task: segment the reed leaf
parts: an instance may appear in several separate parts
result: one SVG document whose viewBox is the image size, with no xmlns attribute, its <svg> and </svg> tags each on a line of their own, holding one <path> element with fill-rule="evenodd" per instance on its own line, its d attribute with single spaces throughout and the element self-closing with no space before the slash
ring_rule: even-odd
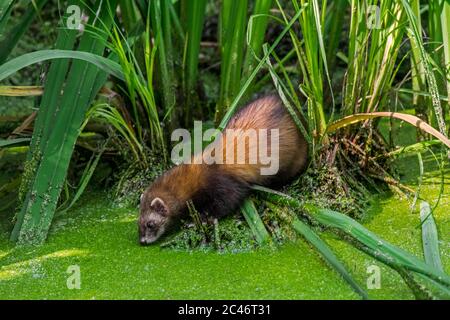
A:
<svg viewBox="0 0 450 320">
<path fill-rule="evenodd" d="M 124 80 L 124 75 L 119 64 L 109 59 L 90 52 L 66 50 L 55 49 L 53 50 L 41 50 L 25 54 L 10 60 L 0 66 L 0 81 L 1 81 L 20 70 L 28 66 L 44 61 L 56 59 L 72 59 L 81 60 L 92 64 L 121 80 Z"/>
<path fill-rule="evenodd" d="M 318 208 L 314 205 L 305 203 L 304 208 L 320 223 L 329 227 L 335 228 L 354 238 L 365 246 L 373 250 L 375 259 L 377 254 L 385 256 L 393 265 L 397 265 L 412 271 L 422 274 L 439 283 L 450 288 L 450 277 L 434 267 L 430 266 L 411 254 L 393 245 L 382 239 L 349 217 L 345 215 L 331 210 Z"/>
<path fill-rule="evenodd" d="M 185 115 L 185 123 L 191 123 L 192 112 L 195 106 L 196 102 L 193 98 L 196 97 L 196 87 L 198 72 L 199 55 L 200 51 L 200 45 L 205 16 L 207 1 L 205 0 L 189 0 L 184 2 L 184 9 L 186 12 L 185 27 L 186 33 L 184 37 L 185 41 L 185 56 L 183 60 L 183 81 L 185 101 L 184 111 Z"/>
<path fill-rule="evenodd" d="M 438 126 L 439 130 L 442 135 L 446 136 L 447 132 L 446 127 L 443 111 L 439 97 L 439 90 L 437 82 L 431 66 L 431 58 L 424 48 L 422 37 L 418 25 L 417 18 L 407 0 L 401 0 L 402 5 L 405 10 L 407 16 L 411 27 L 410 34 L 411 32 L 411 38 L 414 39 L 414 44 L 419 50 L 421 60 L 423 64 L 426 78 L 431 95 L 434 112 Z"/>
<path fill-rule="evenodd" d="M 201 37 L 204 23 L 207 0 L 192 0 L 186 2 L 186 34 L 185 39 L 187 39 L 186 44 L 186 56 L 184 64 L 185 76 L 185 95 L 188 96 L 192 95 L 191 90 L 193 90 L 197 81 L 198 67 Z"/>
<path fill-rule="evenodd" d="M 19 192 L 19 203 L 27 203 L 31 200 L 31 195 L 29 191 L 32 187 L 34 177 L 40 161 L 42 154 L 46 147 L 46 142 L 50 134 L 51 126 L 54 123 L 58 107 L 57 98 L 60 94 L 63 88 L 66 75 L 69 68 L 69 60 L 65 59 L 61 59 L 53 62 L 50 66 L 47 79 L 45 84 L 46 88 L 42 98 L 37 116 L 34 125 L 34 129 L 20 187 Z M 57 49 L 64 50 L 72 49 L 76 39 L 77 31 L 60 28 L 55 46 Z M 26 210 L 22 209 L 16 214 L 14 227 L 9 238 L 13 241 L 17 241 L 25 216 Z M 67 15 L 60 20 L 60 27 L 66 26 Z M 71 0 L 68 5 L 74 4 L 76 0 Z"/>
<path fill-rule="evenodd" d="M 0 139 L 0 148 L 17 146 L 18 145 L 22 145 L 27 143 L 32 139 L 28 138 L 16 138 L 14 139 Z"/>
<path fill-rule="evenodd" d="M 221 67 L 220 86 L 219 99 L 216 108 L 216 122 L 220 121 L 232 103 L 233 99 L 239 91 L 241 84 L 242 64 L 245 51 L 244 49 L 247 20 L 247 14 L 248 0 L 242 0 L 238 1 L 230 0 L 222 0 L 223 9 L 220 16 L 220 29 Z"/>
<path fill-rule="evenodd" d="M 157 71 L 160 79 L 159 83 L 161 87 L 163 105 L 163 109 L 166 117 L 171 120 L 173 109 L 176 103 L 175 98 L 176 94 L 175 90 L 176 84 L 176 80 L 174 72 L 173 61 L 174 57 L 171 36 L 169 1 L 154 0 L 149 2 L 150 10 L 150 17 L 149 17 L 155 41 L 158 68 Z"/>
<path fill-rule="evenodd" d="M 69 204 L 63 208 L 58 208 L 59 213 L 65 212 L 71 208 L 79 199 L 85 190 L 94 172 L 105 149 L 106 142 L 101 149 L 101 150 L 93 154 L 91 158 L 86 165 L 80 180 L 79 184 L 75 193 Z"/>
<path fill-rule="evenodd" d="M 327 128 L 327 132 L 332 132 L 345 127 L 356 123 L 362 121 L 375 118 L 382 117 L 395 118 L 406 122 L 432 135 L 438 139 L 448 147 L 450 148 L 450 140 L 444 135 L 419 118 L 413 115 L 406 114 L 394 112 L 374 112 L 370 113 L 366 113 L 356 114 L 349 116 L 343 118 L 331 124 Z"/>
<path fill-rule="evenodd" d="M 266 243 L 270 241 L 270 236 L 263 223 L 258 213 L 252 200 L 246 199 L 241 207 L 241 211 L 250 228 L 256 239 L 260 244 Z"/>
<path fill-rule="evenodd" d="M 269 15 L 273 0 L 256 0 L 254 4 L 254 8 L 251 16 L 248 22 L 247 31 L 247 38 L 246 42 L 247 46 L 247 50 L 245 56 L 243 67 L 242 79 L 246 79 L 250 74 L 253 69 L 257 64 L 257 58 L 262 52 L 262 47 L 267 28 L 269 21 Z"/>
<path fill-rule="evenodd" d="M 293 25 L 301 14 L 303 9 L 299 9 L 296 13 L 288 23 L 287 23 L 282 31 L 275 40 L 258 64 L 254 69 L 251 74 L 247 79 L 237 95 L 236 95 L 227 111 L 223 117 L 218 127 L 221 131 L 225 128 L 228 122 L 236 111 L 238 107 L 240 100 L 249 87 L 253 81 L 257 74 L 266 63 L 267 59 L 287 33 L 291 29 Z"/>
<path fill-rule="evenodd" d="M 351 275 L 347 270 L 343 263 L 338 259 L 331 249 L 312 229 L 312 228 L 297 218 L 295 218 L 291 226 L 300 234 L 320 253 L 323 258 L 336 272 L 340 274 L 345 281 L 351 286 L 353 290 L 365 300 L 369 299 L 367 292 L 363 289 Z"/>
<path fill-rule="evenodd" d="M 411 51 L 411 67 L 412 89 L 415 93 L 427 88 L 426 87 L 426 83 L 424 66 L 421 60 L 420 50 L 417 45 L 413 38 L 409 38 L 412 45 Z M 420 95 L 414 93 L 413 99 L 413 103 L 416 109 L 416 114 L 422 117 L 426 116 L 426 110 L 425 99 Z M 420 9 L 420 0 L 412 0 L 411 3 L 411 8 L 416 18 L 418 31 L 422 32 L 421 16 Z"/>
<path fill-rule="evenodd" d="M 36 148 L 29 149 L 32 153 L 31 160 L 35 161 L 34 168 L 24 180 L 23 184 L 26 191 L 26 196 L 11 236 L 11 240 L 17 240 L 22 244 L 35 244 L 42 243 L 46 238 L 53 217 L 66 175 L 72 152 L 88 107 L 93 96 L 92 92 L 99 70 L 96 66 L 84 61 L 76 60 L 72 64 L 61 96 L 61 88 L 65 79 L 65 75 L 56 75 L 59 81 L 55 83 L 54 87 L 46 87 L 46 91 L 52 92 L 53 96 L 47 97 L 48 101 L 58 106 L 55 113 L 45 120 L 49 120 L 54 117 L 51 129 L 53 134 L 44 131 L 45 135 L 37 136 L 35 142 Z M 105 41 L 100 41 L 89 33 L 85 33 L 81 39 L 77 50 L 89 52 L 97 56 L 102 55 L 105 47 Z M 116 1 L 100 2 L 101 7 L 92 10 L 100 15 L 93 21 L 99 24 L 100 20 L 105 27 L 112 25 L 107 6 L 116 7 Z M 41 120 L 35 130 L 35 135 L 41 130 L 40 126 L 46 123 Z M 102 33 L 105 38 L 107 33 Z"/>
<path fill-rule="evenodd" d="M 0 86 L 0 96 L 11 96 L 15 97 L 32 96 L 39 96 L 43 94 L 43 87 L 41 86 Z"/>
<path fill-rule="evenodd" d="M 8 35 L 3 38 L 0 42 L 0 64 L 2 64 L 8 57 L 27 30 L 37 15 L 37 11 L 42 9 L 42 7 L 46 4 L 48 0 L 35 0 L 33 5 L 28 6 L 25 13 L 23 14 L 19 23 L 9 30 Z M 1 28 L 1 21 L 0 26 Z"/>
<path fill-rule="evenodd" d="M 5 0 L 0 3 L 0 40 L 3 36 L 4 38 L 5 30 L 5 26 L 10 17 L 12 9 L 14 4 L 14 0 Z"/>
<path fill-rule="evenodd" d="M 446 82 L 447 94 L 447 106 L 450 111 L 450 1 L 444 1 L 442 10 L 441 14 L 442 36 L 443 41 L 444 61 L 444 81 Z"/>
</svg>

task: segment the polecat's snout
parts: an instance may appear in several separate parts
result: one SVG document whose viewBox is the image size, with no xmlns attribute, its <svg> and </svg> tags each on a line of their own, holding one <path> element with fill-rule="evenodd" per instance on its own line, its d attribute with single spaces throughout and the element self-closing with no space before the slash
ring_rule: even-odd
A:
<svg viewBox="0 0 450 320">
<path fill-rule="evenodd" d="M 158 198 L 151 199 L 150 206 L 146 206 L 146 201 L 141 200 L 140 211 L 140 216 L 138 221 L 139 241 L 141 245 L 148 245 L 157 241 L 160 237 L 167 229 L 168 225 L 170 225 L 171 220 L 168 214 L 169 210 L 163 200 L 157 197 Z"/>
</svg>

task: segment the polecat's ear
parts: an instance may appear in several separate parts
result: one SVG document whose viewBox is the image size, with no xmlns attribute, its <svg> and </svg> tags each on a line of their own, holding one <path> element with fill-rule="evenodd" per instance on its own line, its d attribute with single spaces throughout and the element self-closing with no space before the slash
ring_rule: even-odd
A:
<svg viewBox="0 0 450 320">
<path fill-rule="evenodd" d="M 162 215 L 164 215 L 168 214 L 168 208 L 162 199 L 161 199 L 157 197 L 152 200 L 151 205 L 150 205 L 153 210 Z"/>
</svg>

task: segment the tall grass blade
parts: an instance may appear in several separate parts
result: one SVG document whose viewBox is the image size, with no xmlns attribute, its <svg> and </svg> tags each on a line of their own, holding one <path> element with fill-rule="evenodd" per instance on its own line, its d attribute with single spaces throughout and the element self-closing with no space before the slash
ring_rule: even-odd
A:
<svg viewBox="0 0 450 320">
<path fill-rule="evenodd" d="M 238 1 L 230 0 L 223 0 L 222 3 L 225 8 L 221 13 L 220 33 L 221 33 L 220 43 L 221 51 L 221 67 L 220 86 L 219 99 L 216 108 L 216 122 L 220 121 L 225 113 L 231 105 L 233 99 L 239 91 L 241 84 L 242 64 L 245 51 L 245 39 L 247 20 L 247 14 L 248 0 L 242 0 Z"/>
<path fill-rule="evenodd" d="M 395 118 L 406 122 L 432 135 L 438 139 L 448 147 L 450 148 L 450 140 L 446 136 L 429 125 L 419 118 L 412 115 L 394 112 L 373 112 L 371 113 L 355 114 L 341 119 L 331 124 L 327 128 L 327 132 L 332 132 L 339 129 L 353 124 L 361 121 L 380 117 L 384 117 Z"/>
<path fill-rule="evenodd" d="M 407 15 L 411 28 L 411 36 L 415 41 L 414 45 L 419 49 L 421 61 L 423 62 L 425 74 L 430 92 L 432 97 L 432 103 L 434 108 L 434 112 L 439 129 L 439 130 L 445 137 L 447 133 L 446 124 L 444 118 L 443 110 L 440 102 L 439 95 L 439 90 L 436 79 L 431 66 L 431 59 L 429 55 L 426 51 L 424 47 L 422 37 L 418 25 L 417 20 L 411 7 L 407 0 L 401 0 L 402 5 Z"/>
<path fill-rule="evenodd" d="M 266 61 L 269 56 L 284 37 L 291 28 L 301 14 L 303 9 L 299 9 L 296 13 L 292 18 L 286 25 L 282 31 L 275 40 L 267 52 L 254 69 L 251 74 L 247 79 L 237 95 L 236 95 L 227 111 L 223 117 L 218 127 L 221 131 L 225 128 L 228 122 L 236 111 L 240 100 L 253 81 L 257 74 L 266 63 Z"/>
<path fill-rule="evenodd" d="M 367 292 L 363 289 L 351 275 L 347 270 L 343 264 L 336 256 L 327 244 L 306 224 L 297 218 L 295 218 L 291 226 L 300 234 L 321 254 L 325 261 L 329 263 L 334 270 L 341 275 L 346 282 L 351 286 L 353 290 L 365 300 L 369 299 Z"/>
<path fill-rule="evenodd" d="M 31 200 L 31 195 L 29 191 L 32 188 L 33 180 L 40 162 L 42 154 L 46 147 L 46 143 L 56 116 L 58 107 L 58 98 L 63 88 L 66 75 L 69 68 L 69 60 L 65 59 L 61 59 L 53 62 L 50 66 L 47 79 L 45 83 L 46 88 L 41 101 L 39 110 L 34 125 L 34 129 L 28 153 L 19 191 L 19 203 L 27 203 Z M 68 50 L 73 48 L 76 39 L 77 31 L 72 29 L 70 30 L 61 28 L 56 41 L 55 48 L 62 50 Z M 17 241 L 25 216 L 26 211 L 23 207 L 17 214 L 15 218 L 15 224 L 10 237 L 11 241 Z M 67 16 L 63 16 L 59 26 L 63 28 L 66 24 Z M 76 0 L 71 0 L 68 5 L 74 4 Z M 0 69 L 4 66 L 3 64 Z"/>
<path fill-rule="evenodd" d="M 28 6 L 26 11 L 21 18 L 20 22 L 9 31 L 8 36 L 1 40 L 0 45 L 0 65 L 6 60 L 17 44 L 18 42 L 26 32 L 36 16 L 38 10 L 42 9 L 42 8 L 47 2 L 47 0 L 35 0 L 33 5 Z"/>
<path fill-rule="evenodd" d="M 124 75 L 119 64 L 109 59 L 90 52 L 66 50 L 55 49 L 53 50 L 42 50 L 24 54 L 5 63 L 0 66 L 0 81 L 1 81 L 18 71 L 28 66 L 41 62 L 54 59 L 75 59 L 84 61 L 92 64 L 107 72 L 121 80 L 124 80 Z"/>
<path fill-rule="evenodd" d="M 176 102 L 175 98 L 176 94 L 175 89 L 176 79 L 174 74 L 173 61 L 174 58 L 171 37 L 170 14 L 168 1 L 154 0 L 149 2 L 150 10 L 150 17 L 149 17 L 155 39 L 155 43 L 158 67 L 157 71 L 160 79 L 159 83 L 161 88 L 164 111 L 165 115 L 171 123 L 172 112 Z"/>
<path fill-rule="evenodd" d="M 336 228 L 345 233 L 351 236 L 375 252 L 384 256 L 394 264 L 415 272 L 428 276 L 429 278 L 450 288 L 450 277 L 434 267 L 428 265 L 414 256 L 403 250 L 383 240 L 376 235 L 365 228 L 354 220 L 347 216 L 337 212 L 325 209 L 321 209 L 309 204 L 304 206 L 310 214 L 322 224 L 331 227 Z"/>
<path fill-rule="evenodd" d="M 0 139 L 0 148 L 9 147 L 20 145 L 22 145 L 29 142 L 32 139 L 28 138 L 18 138 L 14 139 L 10 139 L 4 140 L 6 139 Z"/>
<path fill-rule="evenodd" d="M 441 15 L 442 33 L 443 42 L 444 58 L 444 81 L 446 82 L 447 94 L 447 110 L 450 110 L 450 1 L 444 1 Z"/>
<path fill-rule="evenodd" d="M 41 243 L 45 240 L 53 217 L 66 175 L 72 152 L 88 107 L 93 95 L 92 90 L 99 71 L 97 67 L 89 63 L 78 60 L 72 63 L 62 95 L 59 89 L 52 98 L 55 104 L 59 104 L 52 128 L 52 134 L 35 144 L 42 151 L 38 156 L 36 168 L 29 180 L 24 182 L 27 187 L 27 194 L 12 234 L 11 238 L 22 244 Z M 100 41 L 89 33 L 84 33 L 77 50 L 90 52 L 96 55 L 102 55 L 105 47 L 105 41 Z M 109 18 L 108 5 L 115 9 L 116 1 L 100 2 L 101 7 L 94 11 L 100 15 L 93 21 L 97 23 L 102 22 L 105 27 L 111 26 L 113 22 Z M 45 89 L 51 91 L 55 88 L 49 87 Z M 62 85 L 58 83 L 55 87 Z M 106 32 L 102 35 L 106 37 Z"/>
<path fill-rule="evenodd" d="M 134 0 L 119 0 L 119 4 L 121 12 L 122 19 L 126 30 L 131 31 L 135 26 L 138 21 L 138 14 L 137 9 L 136 9 Z"/>
<path fill-rule="evenodd" d="M 44 89 L 40 86 L 0 86 L 0 96 L 11 96 L 15 97 L 24 96 L 38 96 L 42 95 Z"/>
<path fill-rule="evenodd" d="M 269 15 L 273 0 L 256 0 L 254 4 L 254 8 L 251 16 L 248 23 L 247 32 L 247 49 L 244 62 L 243 67 L 242 79 L 246 79 L 257 64 L 257 60 L 254 56 L 258 57 L 262 52 L 262 46 L 266 32 L 267 27 L 269 22 Z"/>
<path fill-rule="evenodd" d="M 188 0 L 185 5 L 186 9 L 186 37 L 185 35 L 186 43 L 186 56 L 183 63 L 184 73 L 184 81 L 185 109 L 185 123 L 191 123 L 191 112 L 195 105 L 193 98 L 196 96 L 195 92 L 197 80 L 201 37 L 204 24 L 206 6 L 208 2 L 205 0 Z"/>
<path fill-rule="evenodd" d="M 425 72 L 423 62 L 421 59 L 420 49 L 418 48 L 417 43 L 410 37 L 410 41 L 412 45 L 411 52 L 412 50 L 411 59 L 411 65 L 412 91 L 419 92 L 426 89 L 426 85 Z M 413 99 L 413 103 L 415 107 L 416 111 L 416 115 L 423 119 L 426 119 L 427 113 L 427 109 L 424 97 L 418 94 L 414 94 Z M 418 31 L 422 34 L 422 29 L 420 7 L 420 0 L 412 0 L 411 3 L 411 8 L 416 18 Z"/>
<path fill-rule="evenodd" d="M 10 17 L 12 9 L 14 4 L 14 0 L 5 0 L 1 2 L 0 3 L 0 40 L 5 34 L 5 28 L 6 24 Z"/>
<path fill-rule="evenodd" d="M 93 154 L 91 158 L 87 164 L 84 170 L 77 189 L 72 199 L 68 205 L 61 209 L 57 210 L 61 212 L 65 212 L 68 210 L 73 207 L 73 206 L 79 199 L 88 185 L 89 181 L 90 181 L 95 170 L 103 153 L 106 142 L 103 147 L 97 154 Z"/>
<path fill-rule="evenodd" d="M 258 242 L 259 243 L 265 243 L 269 242 L 270 236 L 263 223 L 258 213 L 252 200 L 246 199 L 241 208 L 241 211 L 245 218 L 249 226 Z"/>
<path fill-rule="evenodd" d="M 330 6 L 325 19 L 325 30 L 324 35 L 326 38 L 326 45 L 327 59 L 331 73 L 334 70 L 335 66 L 337 52 L 341 38 L 346 9 L 349 5 L 348 1 L 338 1 L 330 2 Z"/>
</svg>

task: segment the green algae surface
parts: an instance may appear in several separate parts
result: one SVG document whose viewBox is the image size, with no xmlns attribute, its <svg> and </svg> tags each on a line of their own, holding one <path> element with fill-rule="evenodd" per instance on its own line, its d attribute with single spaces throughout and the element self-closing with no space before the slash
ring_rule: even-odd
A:
<svg viewBox="0 0 450 320">
<path fill-rule="evenodd" d="M 10 212 L 0 213 L 0 299 L 358 299 L 359 297 L 320 257 L 304 240 L 279 246 L 271 246 L 245 252 L 227 253 L 162 249 L 158 246 L 140 247 L 137 240 L 137 209 L 114 208 L 105 192 L 89 192 L 70 210 L 55 217 L 47 242 L 43 246 L 31 247 L 15 247 L 8 239 L 12 225 Z M 372 204 L 363 221 L 364 226 L 388 241 L 422 258 L 421 228 L 418 209 L 421 198 L 434 206 L 439 194 L 443 195 L 434 215 L 438 228 L 441 257 L 446 273 L 450 274 L 450 174 L 447 166 L 444 171 L 443 191 L 441 188 L 442 175 L 433 158 L 424 154 L 424 172 L 417 204 L 412 208 L 412 199 L 404 199 L 391 195 L 374 195 Z M 354 277 L 367 291 L 371 299 L 414 299 L 413 295 L 397 273 L 355 249 L 332 233 L 324 232 L 320 234 L 343 262 Z M 397 161 L 397 165 L 402 182 L 417 190 L 418 185 L 419 165 L 415 156 Z M 375 266 L 380 268 L 380 288 L 366 288 Z M 73 266 L 79 270 L 80 289 L 70 287 Z"/>
<path fill-rule="evenodd" d="M 106 194 L 94 193 L 85 198 L 76 208 L 56 218 L 47 243 L 38 247 L 14 247 L 9 241 L 5 225 L 2 230 L 0 244 L 0 298 L 5 299 L 229 299 L 357 299 L 358 297 L 342 279 L 324 263 L 314 250 L 302 240 L 275 248 L 265 248 L 250 252 L 234 253 L 225 253 L 194 251 L 190 252 L 161 249 L 157 246 L 141 247 L 137 242 L 136 211 L 119 208 L 111 208 Z M 421 238 L 417 211 L 410 211 L 410 200 L 379 196 L 363 225 L 387 240 L 421 257 Z M 324 238 L 344 262 L 355 278 L 365 287 L 370 275 L 369 267 L 375 265 L 380 267 L 380 288 L 367 290 L 372 299 L 412 299 L 412 294 L 397 274 L 371 258 L 361 253 L 333 235 L 325 233 Z M 435 215 L 439 230 L 441 255 L 446 272 L 450 272 L 449 242 L 450 238 L 450 198 L 447 190 Z M 67 283 L 74 265 L 80 268 L 80 289 L 69 289 Z M 429 184 L 422 187 L 428 196 L 437 197 L 439 185 Z"/>
</svg>

